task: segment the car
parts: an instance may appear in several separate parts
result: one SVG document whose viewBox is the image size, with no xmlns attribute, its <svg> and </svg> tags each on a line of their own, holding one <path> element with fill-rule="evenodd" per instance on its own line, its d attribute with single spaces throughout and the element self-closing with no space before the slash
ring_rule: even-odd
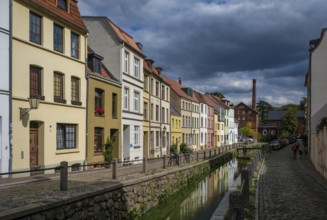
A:
<svg viewBox="0 0 327 220">
<path fill-rule="evenodd" d="M 274 140 L 270 142 L 269 145 L 270 149 L 274 150 L 278 150 L 281 149 L 281 145 L 279 141 L 278 140 Z"/>
<path fill-rule="evenodd" d="M 288 145 L 289 144 L 289 140 L 285 138 L 284 138 L 280 140 L 281 147 L 284 147 Z"/>
</svg>

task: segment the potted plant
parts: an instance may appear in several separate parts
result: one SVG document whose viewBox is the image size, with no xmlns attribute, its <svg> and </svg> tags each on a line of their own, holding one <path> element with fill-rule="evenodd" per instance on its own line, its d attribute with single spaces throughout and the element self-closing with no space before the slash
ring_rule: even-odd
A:
<svg viewBox="0 0 327 220">
<path fill-rule="evenodd" d="M 108 168 L 110 167 L 110 164 L 113 158 L 113 144 L 114 140 L 112 139 L 107 138 L 107 140 L 104 146 L 103 156 L 104 156 L 105 167 Z"/>
<path fill-rule="evenodd" d="M 97 115 L 101 115 L 102 116 L 105 112 L 104 108 L 98 107 L 95 109 L 95 111 Z"/>
</svg>

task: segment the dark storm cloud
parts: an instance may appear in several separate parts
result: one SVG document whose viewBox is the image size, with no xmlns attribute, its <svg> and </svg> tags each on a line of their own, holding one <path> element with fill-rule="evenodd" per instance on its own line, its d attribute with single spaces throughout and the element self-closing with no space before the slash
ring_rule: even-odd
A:
<svg viewBox="0 0 327 220">
<path fill-rule="evenodd" d="M 326 12 L 327 6 L 327 1 L 323 0 L 268 0 L 213 0 L 209 1 L 193 0 L 106 0 L 96 0 L 92 1 L 80 0 L 79 3 L 82 14 L 87 15 L 102 15 L 107 16 L 144 45 L 144 53 L 149 57 L 155 60 L 155 65 L 163 67 L 167 75 L 174 79 L 181 77 L 186 85 L 193 86 L 202 91 L 222 91 L 229 99 L 246 100 L 250 97 L 252 78 L 256 78 L 258 83 L 258 96 L 277 105 L 284 104 L 288 102 L 297 102 L 306 94 L 303 86 L 304 76 L 307 70 L 308 46 L 308 40 L 319 37 L 320 29 L 327 26 Z"/>
</svg>

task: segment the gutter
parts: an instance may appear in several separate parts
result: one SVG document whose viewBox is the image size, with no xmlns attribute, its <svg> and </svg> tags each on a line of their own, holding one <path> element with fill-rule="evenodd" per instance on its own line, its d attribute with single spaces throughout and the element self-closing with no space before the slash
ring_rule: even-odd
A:
<svg viewBox="0 0 327 220">
<path fill-rule="evenodd" d="M 13 155 L 12 154 L 12 37 L 13 39 L 12 32 L 12 23 L 13 7 L 12 0 L 8 0 L 10 1 L 9 4 L 9 172 L 12 172 Z M 12 176 L 11 174 L 10 177 Z"/>
</svg>

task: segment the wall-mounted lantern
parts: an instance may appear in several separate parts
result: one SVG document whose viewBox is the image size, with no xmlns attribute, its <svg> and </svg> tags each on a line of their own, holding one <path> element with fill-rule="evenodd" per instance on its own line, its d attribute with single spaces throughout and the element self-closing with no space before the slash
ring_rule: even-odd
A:
<svg viewBox="0 0 327 220">
<path fill-rule="evenodd" d="M 22 119 L 27 113 L 33 109 L 38 109 L 39 105 L 39 98 L 37 97 L 31 97 L 30 96 L 29 101 L 30 108 L 19 108 L 20 110 L 20 119 Z"/>
</svg>

